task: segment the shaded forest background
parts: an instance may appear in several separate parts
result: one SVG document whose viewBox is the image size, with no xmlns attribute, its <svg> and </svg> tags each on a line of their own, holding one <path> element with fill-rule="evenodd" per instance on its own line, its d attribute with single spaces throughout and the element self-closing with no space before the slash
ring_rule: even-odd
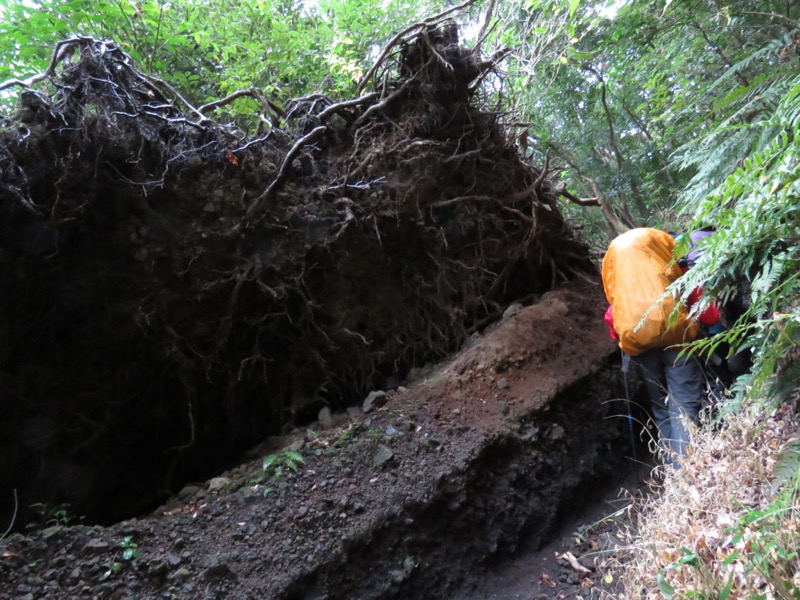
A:
<svg viewBox="0 0 800 600">
<path fill-rule="evenodd" d="M 578 0 L 511 0 L 503 2 L 465 1 L 454 14 L 467 44 L 487 56 L 504 57 L 500 69 L 488 71 L 475 84 L 473 95 L 484 111 L 493 113 L 528 163 L 543 167 L 553 181 L 565 214 L 597 253 L 616 234 L 631 226 L 648 225 L 683 231 L 710 223 L 719 229 L 700 262 L 675 289 L 685 294 L 702 282 L 709 296 L 729 300 L 748 282 L 747 310 L 725 333 L 699 343 L 699 352 L 723 345 L 754 350 L 754 370 L 738 382 L 726 411 L 792 401 L 799 380 L 796 362 L 800 317 L 798 138 L 800 131 L 800 9 L 796 3 L 760 0 L 721 3 L 704 1 L 591 3 Z M 39 3 L 0 2 L 0 100 L 11 113 L 28 111 L 35 102 L 36 80 L 24 79 L 46 70 L 57 42 L 78 34 L 119 41 L 143 72 L 157 78 L 203 115 L 219 123 L 230 123 L 251 137 L 265 135 L 297 117 L 292 99 L 319 96 L 339 100 L 358 97 L 381 77 L 371 69 L 385 49 L 399 55 L 405 46 L 390 44 L 394 36 L 431 15 L 456 6 L 452 3 L 350 0 L 205 2 L 122 2 L 64 0 Z"/>
</svg>

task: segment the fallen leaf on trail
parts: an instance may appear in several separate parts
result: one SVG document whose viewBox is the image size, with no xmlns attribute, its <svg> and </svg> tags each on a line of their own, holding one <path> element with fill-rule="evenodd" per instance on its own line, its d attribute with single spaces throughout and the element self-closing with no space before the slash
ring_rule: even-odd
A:
<svg viewBox="0 0 800 600">
<path fill-rule="evenodd" d="M 567 561 L 572 568 L 579 573 L 584 574 L 590 574 L 592 571 L 579 563 L 578 561 L 571 552 L 566 552 L 560 556 L 557 555 L 557 558 L 563 559 Z"/>
<path fill-rule="evenodd" d="M 547 573 L 542 573 L 540 577 L 540 581 L 551 588 L 555 588 L 556 587 L 556 583 L 552 581 L 552 580 Z"/>
</svg>

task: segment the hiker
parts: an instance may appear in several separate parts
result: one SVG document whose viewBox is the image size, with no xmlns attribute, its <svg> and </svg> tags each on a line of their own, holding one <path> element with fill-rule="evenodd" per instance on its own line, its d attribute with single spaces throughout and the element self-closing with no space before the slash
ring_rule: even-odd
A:
<svg viewBox="0 0 800 600">
<path fill-rule="evenodd" d="M 665 294 L 669 285 L 685 272 L 673 259 L 675 240 L 669 233 L 651 228 L 637 228 L 620 235 L 611 242 L 602 263 L 602 276 L 605 293 L 610 305 L 605 317 L 612 339 L 617 340 L 624 355 L 622 361 L 632 360 L 639 368 L 645 382 L 665 462 L 678 467 L 677 458 L 686 455 L 690 438 L 689 423 L 696 423 L 705 393 L 705 381 L 701 367 L 694 357 L 682 353 L 683 345 L 696 339 L 700 328 L 685 305 L 677 305 L 674 297 Z"/>
<path fill-rule="evenodd" d="M 705 360 L 704 369 L 709 378 L 710 392 L 710 402 L 712 406 L 725 396 L 734 379 L 748 370 L 751 362 L 750 350 L 742 349 L 729 356 L 730 345 L 724 342 L 717 345 L 715 351 Z M 737 286 L 737 292 L 724 303 L 711 302 L 708 307 L 698 318 L 704 334 L 709 336 L 724 332 L 743 315 L 746 309 L 746 279 L 743 278 Z M 717 229 L 712 226 L 706 226 L 689 233 L 690 242 L 688 253 L 677 262 L 685 270 L 693 268 L 706 249 L 707 240 Z M 694 289 L 687 300 L 690 306 L 699 300 L 702 294 L 702 288 Z"/>
</svg>

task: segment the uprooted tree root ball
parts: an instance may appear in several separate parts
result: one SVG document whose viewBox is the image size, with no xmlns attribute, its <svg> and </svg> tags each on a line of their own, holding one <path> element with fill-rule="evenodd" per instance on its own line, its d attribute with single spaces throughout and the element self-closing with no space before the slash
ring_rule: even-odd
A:
<svg viewBox="0 0 800 600">
<path fill-rule="evenodd" d="M 296 421 L 298 413 L 328 403 L 340 406 L 358 401 L 364 393 L 458 347 L 468 334 L 498 317 L 509 302 L 525 299 L 592 269 L 586 249 L 566 228 L 545 170 L 522 163 L 497 114 L 476 108 L 481 81 L 495 64 L 459 46 L 455 25 L 445 20 L 418 29 L 396 43 L 371 73 L 374 91 L 338 104 L 321 95 L 293 100 L 286 112 L 285 126 L 249 136 L 204 116 L 216 103 L 195 109 L 162 80 L 144 75 L 114 43 L 78 37 L 58 44 L 48 71 L 23 83 L 16 115 L 6 118 L 0 137 L 0 276 L 5 292 L 0 300 L 0 380 L 3 396 L 1 489 L 18 491 L 20 504 L 69 502 L 75 512 L 105 522 L 152 506 L 185 478 L 211 472 L 266 435 Z"/>
</svg>

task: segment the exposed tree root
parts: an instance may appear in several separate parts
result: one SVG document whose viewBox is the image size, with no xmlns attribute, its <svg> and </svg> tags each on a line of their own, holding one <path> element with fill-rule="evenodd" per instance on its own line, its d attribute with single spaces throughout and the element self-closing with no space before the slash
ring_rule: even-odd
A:
<svg viewBox="0 0 800 600">
<path fill-rule="evenodd" d="M 162 80 L 143 75 L 114 43 L 75 37 L 59 45 L 45 74 L 0 85 L 24 87 L 15 121 L 0 134 L 0 282 L 9 293 L 0 298 L 0 382 L 7 402 L 0 448 L 7 458 L 0 472 L 0 485 L 20 489 L 20 507 L 39 501 L 70 502 L 77 511 L 105 521 L 150 506 L 181 479 L 217 468 L 238 451 L 327 404 L 357 403 L 366 392 L 456 348 L 475 327 L 497 318 L 509 302 L 544 292 L 556 282 L 592 271 L 587 252 L 564 225 L 546 171 L 524 165 L 494 114 L 472 105 L 475 83 L 492 65 L 458 46 L 457 30 L 441 16 L 402 33 L 402 52 L 384 53 L 365 81 L 382 68 L 387 74 L 373 92 L 337 104 L 321 96 L 295 100 L 287 109 L 284 127 L 252 140 L 204 115 L 234 98 L 230 97 L 195 108 Z"/>
</svg>

